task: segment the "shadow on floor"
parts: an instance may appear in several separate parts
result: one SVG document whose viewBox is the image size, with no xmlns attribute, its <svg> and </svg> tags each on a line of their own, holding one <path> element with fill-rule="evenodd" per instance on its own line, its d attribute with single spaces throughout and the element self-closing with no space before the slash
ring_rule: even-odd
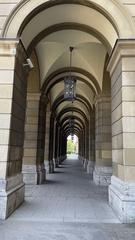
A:
<svg viewBox="0 0 135 240">
<path fill-rule="evenodd" d="M 51 174 L 55 174 L 59 173 L 57 174 L 62 173 L 66 173 L 62 171 L 58 171 L 56 170 Z"/>
<path fill-rule="evenodd" d="M 56 180 L 58 181 L 54 180 L 49 180 L 47 179 L 45 183 L 46 184 L 60 184 L 62 182 L 60 181 Z"/>
</svg>

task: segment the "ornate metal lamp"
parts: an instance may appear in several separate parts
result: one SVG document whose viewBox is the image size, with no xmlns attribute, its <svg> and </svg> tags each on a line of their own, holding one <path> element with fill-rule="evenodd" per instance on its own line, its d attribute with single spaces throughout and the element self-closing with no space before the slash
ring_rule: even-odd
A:
<svg viewBox="0 0 135 240">
<path fill-rule="evenodd" d="M 74 125 L 74 119 L 70 118 L 69 121 L 69 126 L 71 129 Z"/>
<path fill-rule="evenodd" d="M 72 118 L 71 116 L 69 120 L 70 134 L 73 139 L 74 133 L 74 124 L 75 122 L 73 116 L 73 110 L 72 112 Z M 72 103 L 73 105 L 73 102 Z"/>
<path fill-rule="evenodd" d="M 73 140 L 74 138 L 74 126 L 73 124 L 70 128 L 70 134 Z"/>
<path fill-rule="evenodd" d="M 72 53 L 74 48 L 72 47 L 69 48 L 70 52 L 70 69 L 69 76 L 65 77 L 64 82 L 64 99 L 69 100 L 67 101 L 72 101 L 72 103 L 75 99 L 76 95 L 76 90 L 75 92 L 76 88 L 76 79 L 73 77 L 72 76 L 71 68 L 72 62 Z"/>
</svg>

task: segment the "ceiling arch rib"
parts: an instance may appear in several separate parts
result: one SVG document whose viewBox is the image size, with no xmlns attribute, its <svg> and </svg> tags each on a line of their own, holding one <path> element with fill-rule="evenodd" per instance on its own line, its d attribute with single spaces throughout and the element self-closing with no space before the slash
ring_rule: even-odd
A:
<svg viewBox="0 0 135 240">
<path fill-rule="evenodd" d="M 85 125 L 81 118 L 79 116 L 75 116 L 69 115 L 67 116 L 66 116 L 60 121 L 59 122 L 61 126 L 62 127 L 64 123 L 68 120 L 68 122 L 70 118 L 71 118 L 78 121 L 82 126 L 84 130 L 85 126 Z"/>
<path fill-rule="evenodd" d="M 74 135 L 76 135 L 79 139 L 80 137 L 80 132 L 79 131 L 75 129 L 74 131 Z M 70 131 L 71 130 L 67 130 L 65 133 L 65 134 L 67 137 L 71 134 Z"/>
<path fill-rule="evenodd" d="M 66 4 L 74 4 L 82 6 L 83 5 L 88 8 L 93 9 L 100 13 L 102 15 L 108 20 L 120 37 L 126 38 L 133 37 L 134 33 L 134 26 L 132 17 L 129 14 L 126 10 L 118 0 L 110 0 L 108 5 L 108 0 L 100 1 L 102 0 L 59 0 L 55 1 L 43 0 L 34 1 L 28 0 L 26 1 L 24 0 L 19 3 L 18 4 L 13 10 L 8 19 L 3 30 L 2 35 L 4 37 L 10 37 L 15 38 L 17 37 L 17 33 L 20 32 L 20 33 L 19 37 L 21 34 L 32 19 L 37 15 L 41 13 L 49 8 L 55 7 L 55 5 Z"/>
<path fill-rule="evenodd" d="M 48 86 L 52 81 L 53 83 L 53 78 L 55 82 L 58 76 L 62 74 L 63 80 L 65 76 L 71 71 L 74 76 L 74 73 L 76 73 L 80 75 L 80 74 L 85 78 L 83 79 L 87 79 L 87 81 L 92 83 L 92 86 L 94 86 L 96 90 L 97 93 L 100 94 L 101 90 L 100 86 L 97 80 L 91 73 L 86 71 L 85 69 L 74 67 L 68 68 L 70 67 L 64 67 L 66 68 L 59 69 L 52 73 L 46 78 L 42 87 L 42 92 L 46 92 L 46 90 Z"/>
<path fill-rule="evenodd" d="M 72 120 L 74 124 L 76 124 L 82 129 L 83 129 L 83 125 L 77 120 L 72 118 L 69 118 L 67 122 L 66 120 L 62 126 L 63 130 L 65 127 L 65 126 L 70 125 L 70 120 Z"/>
<path fill-rule="evenodd" d="M 75 130 L 77 130 L 79 134 L 81 132 L 79 128 L 76 126 L 75 126 L 73 130 L 73 131 L 69 128 L 71 127 L 67 127 L 64 131 L 65 132 L 69 131 L 70 133 L 73 132 L 73 134 Z"/>
<path fill-rule="evenodd" d="M 68 118 L 72 117 L 73 118 L 77 118 L 77 116 L 80 120 L 81 118 L 81 122 L 82 120 L 84 127 L 86 123 L 85 120 L 81 114 L 82 113 L 76 112 L 68 111 L 70 112 L 65 112 L 61 117 L 59 120 L 59 122 L 60 124 L 63 120 L 64 119 L 67 117 Z"/>
<path fill-rule="evenodd" d="M 106 51 L 103 45 L 99 43 L 92 43 L 88 42 L 90 43 L 86 43 L 76 46 L 74 46 L 74 49 L 72 59 L 72 67 L 73 65 L 72 72 L 77 72 L 82 74 L 91 80 L 92 83 L 96 81 L 95 85 L 98 90 L 102 88 L 102 83 L 104 64 L 106 57 L 107 52 Z M 40 67 L 41 84 L 42 86 L 47 79 L 48 81 L 48 78 L 52 78 L 53 73 L 55 73 L 59 70 L 64 70 L 64 73 L 67 70 L 69 73 L 69 46 L 62 47 L 64 46 L 60 42 L 58 43 L 46 43 L 44 44 L 40 43 L 36 49 Z M 79 71 L 79 69 L 86 70 L 84 74 L 83 71 Z M 70 34 L 69 37 L 70 39 Z"/>
<path fill-rule="evenodd" d="M 80 128 L 79 128 L 76 126 L 74 126 L 73 131 L 72 131 L 70 127 L 67 127 L 64 131 L 64 132 L 69 131 L 71 132 L 69 133 L 73 132 L 74 133 L 75 130 L 79 131 L 77 132 L 80 133 Z"/>
<path fill-rule="evenodd" d="M 62 109 L 62 110 L 58 115 L 57 117 L 58 123 L 59 121 L 63 115 L 69 112 L 75 112 L 80 114 L 83 119 L 84 119 L 87 124 L 88 122 L 88 117 L 87 119 L 88 115 L 87 117 L 84 112 L 81 110 L 77 108 L 73 107 L 69 107 L 69 108 Z"/>
<path fill-rule="evenodd" d="M 74 22 L 62 22 L 64 23 L 55 24 L 42 31 L 36 36 L 32 40 L 27 47 L 27 50 L 30 56 L 34 48 L 36 48 L 39 43 L 48 42 L 52 41 L 52 35 L 54 39 L 55 39 L 59 38 L 57 36 L 61 34 L 62 32 L 67 32 L 67 33 L 72 30 L 72 31 L 77 32 L 83 33 L 85 40 L 86 35 L 90 36 L 87 39 L 88 43 L 92 38 L 94 43 L 95 42 L 102 43 L 105 47 L 107 52 L 110 53 L 111 53 L 112 47 L 108 40 L 109 39 L 106 39 L 102 33 L 103 32 L 98 32 L 97 30 L 92 28 L 91 26 Z M 63 44 L 63 39 L 59 39 L 59 41 L 61 40 Z M 117 39 L 116 37 L 115 41 Z M 58 41 L 56 40 L 55 40 L 56 42 Z M 65 33 L 63 34 L 66 35 Z M 53 41 L 54 43 L 54 40 Z"/>
<path fill-rule="evenodd" d="M 75 123 L 73 127 L 71 127 L 68 125 L 66 125 L 63 129 L 63 131 L 66 131 L 67 129 L 71 129 L 69 130 L 77 128 L 79 131 L 83 131 L 82 130 L 80 127 L 80 125 L 76 124 Z"/>
<path fill-rule="evenodd" d="M 25 27 L 21 33 L 21 37 L 25 47 L 27 49 L 32 40 L 39 34 L 46 29 L 54 25 L 64 23 L 76 23 L 88 26 L 91 26 L 89 27 L 95 31 L 92 32 L 98 32 L 98 36 L 102 35 L 105 40 L 113 47 L 117 38 L 118 38 L 118 34 L 116 30 L 110 21 L 101 13 L 97 10 L 91 7 L 86 6 L 77 4 L 72 4 L 66 4 L 68 5 L 62 4 L 54 6 L 53 6 L 38 13 L 32 16 L 34 17 L 25 25 Z M 82 14 L 77 14 L 80 13 Z M 97 19 L 96 21 L 94 20 Z M 91 23 L 90 25 L 88 24 Z"/>
<path fill-rule="evenodd" d="M 77 101 L 81 103 L 87 108 L 88 112 L 91 110 L 91 106 L 87 99 L 86 98 L 82 96 L 77 94 L 75 98 L 75 101 Z M 52 111 L 56 111 L 59 105 L 64 102 L 68 100 L 64 99 L 64 95 L 63 94 L 57 98 L 56 99 L 53 104 L 52 107 Z"/>
<path fill-rule="evenodd" d="M 70 109 L 78 109 L 83 112 L 86 116 L 89 116 L 89 113 L 83 104 L 79 102 L 75 101 L 73 103 L 71 102 L 67 102 L 67 104 L 64 103 L 66 102 L 61 103 L 58 108 L 56 112 L 56 116 L 57 115 L 62 111 L 67 108 Z M 75 112 L 73 111 L 72 111 L 73 113 Z"/>
<path fill-rule="evenodd" d="M 82 129 L 83 129 L 83 125 L 78 119 L 72 118 L 72 115 L 70 118 L 65 121 L 64 122 L 62 126 L 60 127 L 64 127 L 68 122 L 69 124 L 70 120 L 71 118 L 75 123 L 79 124 Z"/>
<path fill-rule="evenodd" d="M 57 83 L 62 82 L 64 81 L 62 80 L 66 77 L 68 77 L 68 74 L 66 73 L 64 73 L 63 77 L 58 78 L 60 77 L 58 76 L 57 78 L 49 80 L 51 81 L 49 82 L 47 87 L 46 88 L 45 93 L 47 96 L 53 86 L 55 86 Z M 91 90 L 94 94 L 95 97 L 97 93 L 97 92 L 95 88 L 94 86 L 93 88 L 93 86 L 89 80 L 90 79 L 86 79 L 83 77 L 79 76 L 76 74 L 72 74 L 72 77 L 76 79 L 76 81 L 79 81 L 86 84 Z"/>
<path fill-rule="evenodd" d="M 86 109 L 88 113 L 89 112 L 91 111 L 93 107 L 92 106 L 94 102 L 95 96 L 87 86 L 85 83 L 79 82 L 77 80 L 76 85 L 76 96 L 74 102 L 74 103 L 79 102 L 80 102 L 80 107 L 81 107 L 83 103 L 84 109 Z M 60 83 L 58 83 L 52 87 L 52 88 L 48 94 L 49 99 L 50 97 L 52 107 L 50 108 L 54 111 L 56 108 L 56 111 L 59 111 L 59 105 L 62 104 L 66 105 L 72 102 L 65 99 L 64 98 L 64 80 Z"/>
</svg>

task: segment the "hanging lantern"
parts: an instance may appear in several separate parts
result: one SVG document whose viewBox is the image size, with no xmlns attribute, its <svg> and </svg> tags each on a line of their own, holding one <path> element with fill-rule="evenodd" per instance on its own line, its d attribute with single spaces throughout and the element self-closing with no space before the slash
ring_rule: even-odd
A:
<svg viewBox="0 0 135 240">
<path fill-rule="evenodd" d="M 74 48 L 72 47 L 68 48 L 70 49 L 70 69 L 69 76 L 65 77 L 64 82 L 64 99 L 68 100 L 73 102 L 75 100 L 76 94 L 76 79 L 74 77 L 73 78 L 71 73 L 72 57 L 72 52 Z"/>
<path fill-rule="evenodd" d="M 71 76 L 67 77 L 64 79 L 64 86 L 65 84 L 64 91 L 64 99 L 66 99 L 70 101 L 74 101 L 76 96 L 75 90 L 76 88 L 76 81 L 72 76 L 70 77 Z"/>
<path fill-rule="evenodd" d="M 74 141 L 74 135 L 71 136 L 72 141 Z"/>
<path fill-rule="evenodd" d="M 70 118 L 69 121 L 69 125 L 71 137 L 75 136 L 74 135 L 74 119 Z"/>
<path fill-rule="evenodd" d="M 74 135 L 74 130 L 73 126 L 70 130 L 70 133 L 73 138 Z"/>
<path fill-rule="evenodd" d="M 74 119 L 70 118 L 69 123 L 69 127 L 72 128 L 73 128 L 74 124 Z"/>
</svg>

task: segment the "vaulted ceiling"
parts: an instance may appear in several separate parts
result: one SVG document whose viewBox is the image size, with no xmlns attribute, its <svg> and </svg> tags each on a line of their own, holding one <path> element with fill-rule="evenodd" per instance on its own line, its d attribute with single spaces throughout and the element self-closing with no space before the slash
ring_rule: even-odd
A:
<svg viewBox="0 0 135 240">
<path fill-rule="evenodd" d="M 57 0 L 53 1 L 42 1 L 43 3 L 32 11 L 24 20 L 20 28 L 19 27 L 17 21 L 13 29 L 9 29 L 6 35 L 12 37 L 16 32 L 21 39 L 30 56 L 35 50 L 39 66 L 40 78 L 40 85 L 41 91 L 49 97 L 52 108 L 59 120 L 65 124 L 69 119 L 74 117 L 76 122 L 75 126 L 81 128 L 82 126 L 79 119 L 84 123 L 89 120 L 90 112 L 93 108 L 96 96 L 102 92 L 105 70 L 105 66 L 107 59 L 110 55 L 116 41 L 123 33 L 120 28 L 122 26 L 122 22 L 117 23 L 118 15 L 114 16 L 105 10 L 104 6 L 100 7 L 91 1 L 73 0 L 66 1 Z M 74 47 L 72 58 L 72 74 L 76 79 L 76 98 L 74 103 L 64 100 L 64 78 L 69 75 L 70 70 L 69 65 L 70 60 L 69 55 L 69 48 L 70 46 Z M 114 6 L 114 13 L 118 13 L 118 9 L 115 9 L 115 5 Z M 24 7 L 23 15 L 27 14 Z M 18 15 L 19 20 L 19 12 Z"/>
</svg>

